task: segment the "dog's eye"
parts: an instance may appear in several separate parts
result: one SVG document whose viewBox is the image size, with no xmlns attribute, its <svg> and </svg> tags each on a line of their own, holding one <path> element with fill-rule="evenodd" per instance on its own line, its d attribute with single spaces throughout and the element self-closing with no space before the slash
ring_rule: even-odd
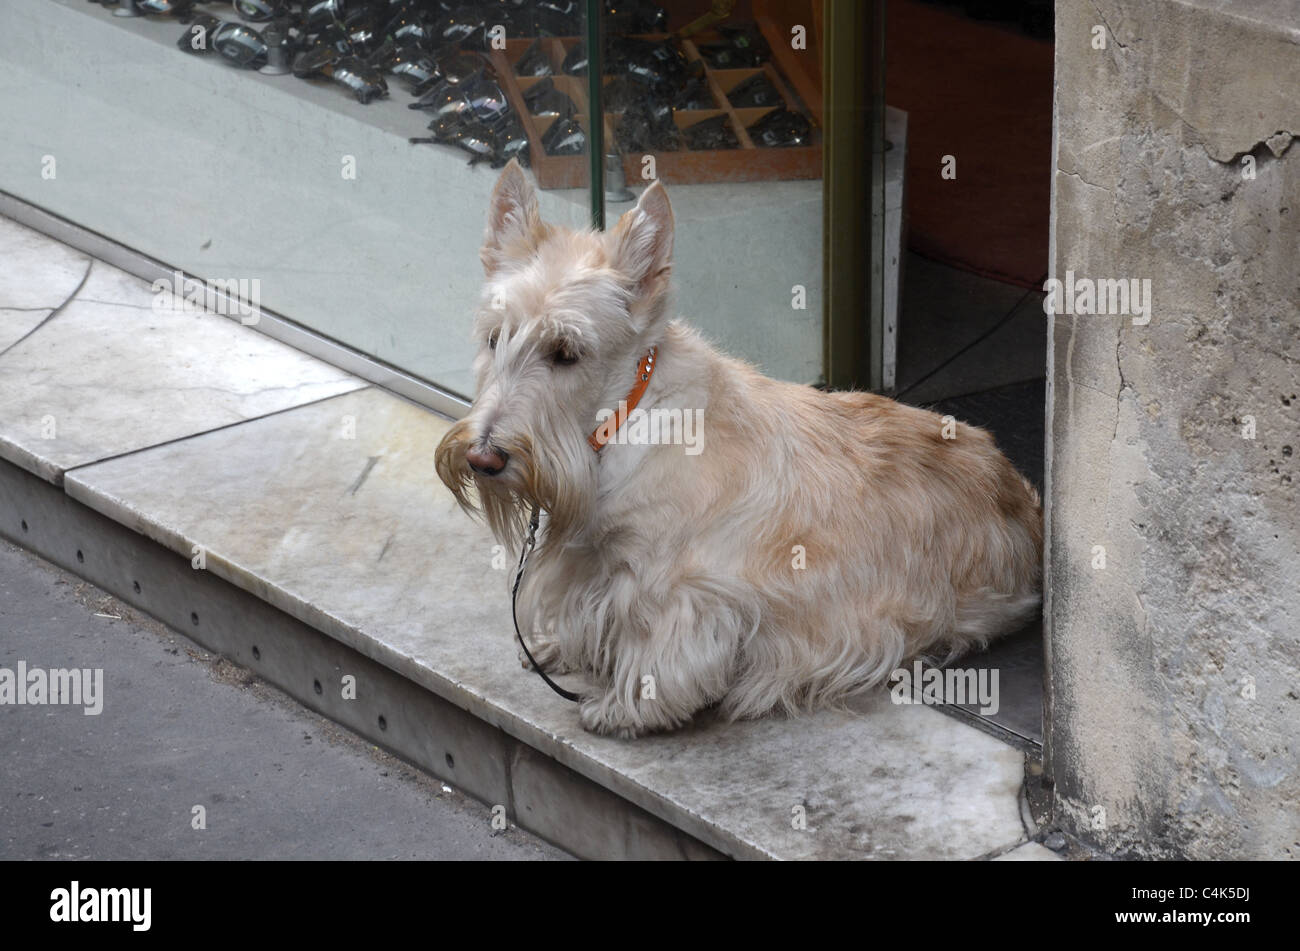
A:
<svg viewBox="0 0 1300 951">
<path fill-rule="evenodd" d="M 571 365 L 577 363 L 579 358 L 577 353 L 567 347 L 561 346 L 556 349 L 552 355 L 553 362 L 558 365 Z"/>
<path fill-rule="evenodd" d="M 495 351 L 497 344 L 500 333 L 499 329 L 490 332 L 487 342 L 489 347 Z"/>
</svg>

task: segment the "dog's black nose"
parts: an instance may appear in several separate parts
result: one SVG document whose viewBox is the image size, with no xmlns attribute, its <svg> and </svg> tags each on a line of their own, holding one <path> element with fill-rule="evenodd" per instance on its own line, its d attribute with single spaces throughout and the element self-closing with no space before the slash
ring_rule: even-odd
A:
<svg viewBox="0 0 1300 951">
<path fill-rule="evenodd" d="M 505 469 L 509 455 L 503 450 L 471 448 L 466 452 L 466 460 L 474 471 L 487 476 L 495 476 Z"/>
</svg>

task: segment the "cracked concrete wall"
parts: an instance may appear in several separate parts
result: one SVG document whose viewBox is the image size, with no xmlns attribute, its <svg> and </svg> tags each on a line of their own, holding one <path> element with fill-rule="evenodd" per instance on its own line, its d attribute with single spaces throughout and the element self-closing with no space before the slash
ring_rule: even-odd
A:
<svg viewBox="0 0 1300 951">
<path fill-rule="evenodd" d="M 1300 0 L 1058 0 L 1056 114 L 1051 273 L 1062 280 L 1073 270 L 1081 311 L 1089 303 L 1080 280 L 1151 280 L 1151 317 L 1095 313 L 1050 314 L 1049 379 L 1047 647 L 1050 683 L 1048 759 L 1059 823 L 1115 855 L 1177 858 L 1300 858 L 1300 520 L 1295 497 L 1300 471 L 1300 147 L 1291 138 L 1300 135 Z"/>
</svg>

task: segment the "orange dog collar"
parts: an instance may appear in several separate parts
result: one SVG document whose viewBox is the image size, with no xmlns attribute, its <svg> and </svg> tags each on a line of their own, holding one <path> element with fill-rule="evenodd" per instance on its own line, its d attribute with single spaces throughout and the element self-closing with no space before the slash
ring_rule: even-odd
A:
<svg viewBox="0 0 1300 951">
<path fill-rule="evenodd" d="M 655 368 L 657 348 L 652 346 L 639 363 L 636 382 L 614 413 L 600 424 L 588 438 L 589 443 L 594 451 L 599 452 L 603 447 L 623 425 L 629 413 L 636 408 L 646 389 Z"/>
</svg>

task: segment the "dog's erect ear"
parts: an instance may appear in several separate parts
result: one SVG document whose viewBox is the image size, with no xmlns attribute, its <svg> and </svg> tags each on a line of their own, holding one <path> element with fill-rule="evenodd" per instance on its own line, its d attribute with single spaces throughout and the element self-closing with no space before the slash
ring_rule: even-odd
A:
<svg viewBox="0 0 1300 951">
<path fill-rule="evenodd" d="M 614 266 L 634 282 L 641 297 L 653 297 L 666 288 L 671 267 L 674 230 L 673 215 L 665 188 L 656 180 L 642 195 L 636 206 L 622 216 L 611 234 Z"/>
<path fill-rule="evenodd" d="M 540 218 L 536 193 L 517 161 L 513 158 L 505 168 L 492 192 L 485 239 L 480 256 L 486 272 L 490 275 L 507 259 L 525 257 L 534 252 L 545 235 L 545 227 Z"/>
</svg>

